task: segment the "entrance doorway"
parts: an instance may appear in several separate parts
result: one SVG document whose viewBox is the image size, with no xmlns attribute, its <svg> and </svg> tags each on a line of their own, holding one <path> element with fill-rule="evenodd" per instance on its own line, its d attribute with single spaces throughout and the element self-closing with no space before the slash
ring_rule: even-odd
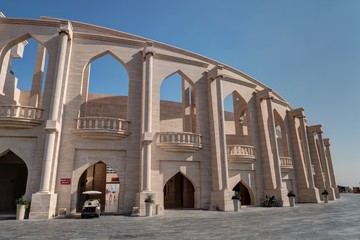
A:
<svg viewBox="0 0 360 240">
<path fill-rule="evenodd" d="M 184 175 L 179 172 L 174 176 L 165 184 L 163 192 L 164 192 L 164 208 L 167 209 L 175 209 L 194 208 L 194 192 L 195 190 L 193 185 Z"/>
<path fill-rule="evenodd" d="M 11 151 L 5 151 L 0 157 L 0 191 L 1 195 L 0 200 L 0 212 L 5 213 L 15 213 L 16 209 L 15 200 L 25 194 L 26 190 L 27 178 L 28 172 L 27 167 L 24 161 L 14 153 Z"/>
<path fill-rule="evenodd" d="M 93 190 L 102 192 L 102 194 L 96 196 L 96 199 L 100 199 L 101 207 L 101 212 L 118 212 L 119 194 L 119 189 L 120 183 L 119 178 L 115 170 L 101 161 L 88 168 L 81 176 L 79 180 L 78 187 L 78 191 L 77 212 L 81 212 L 82 207 L 88 196 L 82 194 L 83 192 Z"/>
<path fill-rule="evenodd" d="M 250 194 L 248 189 L 243 183 L 239 182 L 231 191 L 240 192 L 241 200 L 241 204 L 244 205 L 251 205 L 251 199 Z"/>
</svg>

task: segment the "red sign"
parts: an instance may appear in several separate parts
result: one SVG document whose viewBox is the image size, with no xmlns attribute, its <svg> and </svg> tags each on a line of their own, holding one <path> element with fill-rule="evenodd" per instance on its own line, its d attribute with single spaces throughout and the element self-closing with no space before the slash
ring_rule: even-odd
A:
<svg viewBox="0 0 360 240">
<path fill-rule="evenodd" d="M 70 185 L 71 183 L 71 178 L 61 178 L 60 180 L 60 184 L 63 185 Z"/>
</svg>

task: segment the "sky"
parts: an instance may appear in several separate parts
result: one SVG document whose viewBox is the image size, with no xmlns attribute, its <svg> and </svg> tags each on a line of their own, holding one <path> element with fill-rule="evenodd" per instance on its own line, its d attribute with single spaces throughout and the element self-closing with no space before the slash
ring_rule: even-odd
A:
<svg viewBox="0 0 360 240">
<path fill-rule="evenodd" d="M 180 1 L 160 0 L 104 0 L 100 1 L 88 0 L 62 0 L 49 4 L 49 1 L 41 0 L 26 1 L 18 0 L 0 0 L 0 9 L 6 17 L 38 19 L 41 15 L 83 22 L 114 29 L 155 40 L 209 57 L 239 70 L 255 78 L 265 84 L 284 97 L 293 108 L 303 107 L 309 125 L 322 124 L 325 138 L 330 138 L 334 169 L 338 185 L 359 186 L 360 182 L 360 129 L 357 123 L 360 121 L 360 94 L 358 93 L 360 85 L 360 30 L 360 1 L 356 0 L 220 0 L 184 0 Z"/>
</svg>

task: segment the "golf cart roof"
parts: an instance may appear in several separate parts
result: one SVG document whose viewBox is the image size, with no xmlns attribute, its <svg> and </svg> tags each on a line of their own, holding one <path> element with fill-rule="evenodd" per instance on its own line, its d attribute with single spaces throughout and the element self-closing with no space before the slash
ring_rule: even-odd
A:
<svg viewBox="0 0 360 240">
<path fill-rule="evenodd" d="M 95 195 L 99 195 L 103 193 L 102 192 L 93 190 L 89 190 L 91 191 L 86 191 L 81 194 Z"/>
</svg>

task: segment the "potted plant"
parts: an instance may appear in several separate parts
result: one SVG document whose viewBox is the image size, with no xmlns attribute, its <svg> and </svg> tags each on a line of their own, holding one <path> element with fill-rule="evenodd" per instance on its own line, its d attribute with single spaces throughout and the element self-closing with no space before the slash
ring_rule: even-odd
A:
<svg viewBox="0 0 360 240">
<path fill-rule="evenodd" d="M 241 205 L 241 201 L 240 203 L 241 198 L 240 196 L 240 192 L 235 192 L 233 196 L 232 197 L 234 207 L 234 211 L 240 211 Z"/>
<path fill-rule="evenodd" d="M 23 220 L 24 218 L 26 209 L 28 208 L 30 203 L 23 194 L 21 197 L 15 200 L 15 204 L 17 205 L 16 218 L 18 220 Z"/>
<path fill-rule="evenodd" d="M 294 192 L 292 190 L 288 192 L 287 196 L 289 199 L 290 207 L 294 207 L 295 205 L 295 196 L 296 196 Z"/>
<path fill-rule="evenodd" d="M 324 202 L 324 203 L 328 203 L 328 196 L 329 194 L 327 190 L 325 188 L 324 191 L 322 193 L 323 198 Z"/>
<path fill-rule="evenodd" d="M 144 201 L 145 202 L 146 212 L 146 216 L 152 216 L 152 206 L 155 202 L 154 199 L 154 195 L 152 194 L 147 194 L 147 196 Z"/>
</svg>

